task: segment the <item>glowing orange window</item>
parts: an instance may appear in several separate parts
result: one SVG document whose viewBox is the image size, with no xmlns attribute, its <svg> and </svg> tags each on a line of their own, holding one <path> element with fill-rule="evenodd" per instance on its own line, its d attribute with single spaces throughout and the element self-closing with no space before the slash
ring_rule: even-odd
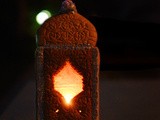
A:
<svg viewBox="0 0 160 120">
<path fill-rule="evenodd" d="M 64 97 L 65 101 L 66 104 L 69 105 L 71 104 L 71 100 L 77 95 L 81 92 L 83 91 L 83 76 L 78 73 L 70 63 L 68 60 L 61 70 L 57 74 L 53 76 L 53 80 L 54 90 L 56 90 L 58 92 Z"/>
</svg>

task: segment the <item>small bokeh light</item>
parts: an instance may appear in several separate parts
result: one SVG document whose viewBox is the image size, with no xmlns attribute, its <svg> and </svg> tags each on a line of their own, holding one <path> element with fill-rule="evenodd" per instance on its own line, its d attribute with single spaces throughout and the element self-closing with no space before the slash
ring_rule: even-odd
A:
<svg viewBox="0 0 160 120">
<path fill-rule="evenodd" d="M 41 12 L 37 14 L 36 19 L 37 23 L 40 25 L 44 23 L 44 21 L 45 21 L 49 18 L 51 17 L 51 13 L 47 10 L 42 10 Z"/>
</svg>

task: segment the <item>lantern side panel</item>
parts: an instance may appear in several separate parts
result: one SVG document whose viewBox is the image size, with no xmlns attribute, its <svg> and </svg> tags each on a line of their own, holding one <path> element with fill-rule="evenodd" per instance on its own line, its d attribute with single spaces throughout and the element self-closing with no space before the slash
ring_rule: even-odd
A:
<svg viewBox="0 0 160 120">
<path fill-rule="evenodd" d="M 41 120 L 43 117 L 43 108 L 42 106 L 43 100 L 44 84 L 43 68 L 43 57 L 44 47 L 38 47 L 35 52 L 35 56 L 36 62 L 35 62 L 36 82 L 36 118 L 37 120 Z"/>
<path fill-rule="evenodd" d="M 74 47 L 70 46 L 62 46 L 56 47 L 51 46 L 53 47 L 46 47 L 44 48 L 43 57 L 44 57 L 43 61 L 41 61 L 43 65 L 43 68 L 39 68 L 37 69 L 42 69 L 43 73 L 43 82 L 41 81 L 43 85 L 43 89 L 37 92 L 41 92 L 37 96 L 43 96 L 42 99 L 38 99 L 38 101 L 41 112 L 36 113 L 39 114 L 44 114 L 42 115 L 38 115 L 36 116 L 40 116 L 38 120 L 71 120 L 99 120 L 99 66 L 99 60 L 100 62 L 98 48 L 94 47 L 84 46 L 78 46 Z M 62 95 L 54 89 L 53 78 L 53 76 L 57 74 L 65 65 L 66 61 L 69 61 L 73 67 L 79 74 L 83 76 L 83 91 L 77 95 L 72 99 L 72 101 L 71 105 L 67 106 L 64 101 L 64 99 Z M 36 84 L 39 85 L 41 84 Z"/>
</svg>

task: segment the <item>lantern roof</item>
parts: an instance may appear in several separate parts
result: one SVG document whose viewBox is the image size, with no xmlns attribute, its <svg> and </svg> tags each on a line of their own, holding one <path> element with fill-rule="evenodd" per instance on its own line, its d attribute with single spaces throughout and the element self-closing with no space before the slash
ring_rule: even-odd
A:
<svg viewBox="0 0 160 120">
<path fill-rule="evenodd" d="M 71 0 L 65 0 L 62 4 L 62 6 L 59 14 L 53 16 L 44 22 L 38 30 L 37 35 L 37 44 L 38 46 L 53 45 L 84 45 L 82 44 L 87 45 L 95 46 L 97 42 L 97 33 L 96 29 L 92 23 L 84 17 L 78 13 L 75 6 Z"/>
</svg>

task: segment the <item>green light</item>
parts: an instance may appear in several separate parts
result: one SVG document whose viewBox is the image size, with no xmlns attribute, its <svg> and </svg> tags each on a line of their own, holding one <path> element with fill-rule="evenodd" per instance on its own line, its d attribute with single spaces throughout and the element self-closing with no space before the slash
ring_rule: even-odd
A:
<svg viewBox="0 0 160 120">
<path fill-rule="evenodd" d="M 43 25 L 44 21 L 51 17 L 51 13 L 50 12 L 46 10 L 42 10 L 41 12 L 37 14 L 36 19 L 37 23 L 41 25 L 42 23 Z"/>
</svg>

